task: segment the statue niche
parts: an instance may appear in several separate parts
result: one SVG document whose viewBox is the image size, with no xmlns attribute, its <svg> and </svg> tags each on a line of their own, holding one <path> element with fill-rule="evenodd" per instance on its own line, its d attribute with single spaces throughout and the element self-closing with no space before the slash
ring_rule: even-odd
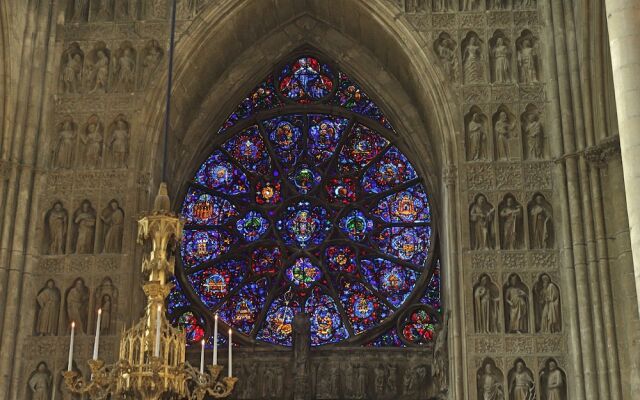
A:
<svg viewBox="0 0 640 400">
<path fill-rule="evenodd" d="M 340 371 L 339 367 L 336 363 L 330 362 L 325 365 L 319 364 L 316 369 L 316 388 L 315 395 L 317 399 L 324 400 L 330 400 L 339 398 L 339 381 Z M 377 373 L 375 382 L 376 388 L 376 392 L 379 385 Z M 386 386 L 386 381 L 379 384 Z M 379 365 L 377 368 L 384 368 Z"/>
<path fill-rule="evenodd" d="M 511 59 L 512 55 L 510 47 L 511 45 L 509 40 L 501 30 L 496 30 L 493 36 L 489 41 L 490 49 L 490 62 L 491 82 L 494 83 L 505 84 L 511 82 Z"/>
<path fill-rule="evenodd" d="M 122 92 L 134 92 L 136 85 L 136 69 L 137 61 L 136 52 L 130 41 L 124 41 L 115 53 L 114 90 Z"/>
<path fill-rule="evenodd" d="M 27 381 L 30 395 L 29 400 L 49 400 L 52 392 L 52 374 L 45 362 L 40 362 L 35 369 L 29 376 Z"/>
<path fill-rule="evenodd" d="M 103 125 L 98 116 L 94 114 L 88 119 L 86 124 L 80 137 L 80 141 L 83 157 L 82 165 L 87 168 L 91 169 L 95 169 L 100 167 L 102 159 L 103 135 L 104 129 Z"/>
<path fill-rule="evenodd" d="M 501 248 L 505 250 L 513 250 L 522 249 L 524 246 L 523 209 L 511 193 L 505 195 L 503 200 L 499 205 L 499 226 L 501 243 Z"/>
<path fill-rule="evenodd" d="M 483 8 L 483 1 L 481 0 L 463 0 L 463 4 L 462 11 L 481 11 Z"/>
<path fill-rule="evenodd" d="M 108 335 L 115 334 L 115 319 L 117 315 L 117 310 L 118 290 L 115 286 L 110 277 L 105 277 L 97 288 L 94 294 L 94 316 L 93 320 L 97 319 L 98 308 L 102 310 L 101 325 L 101 333 Z"/>
<path fill-rule="evenodd" d="M 516 116 L 512 114 L 506 106 L 503 104 L 498 107 L 496 112 L 492 117 L 492 121 L 494 130 L 496 145 L 496 160 L 503 161 L 517 160 L 521 159 L 520 152 L 521 154 L 518 135 L 516 132 Z"/>
<path fill-rule="evenodd" d="M 36 321 L 35 334 L 42 336 L 50 336 L 57 335 L 58 330 L 58 326 L 60 306 L 60 292 L 56 285 L 54 280 L 49 279 L 44 286 L 38 293 L 36 297 L 37 308 L 36 311 Z"/>
<path fill-rule="evenodd" d="M 453 0 L 433 0 L 433 8 L 432 8 L 434 12 L 445 12 L 454 11 L 455 7 L 453 3 Z"/>
<path fill-rule="evenodd" d="M 515 360 L 514 365 L 508 373 L 509 395 L 509 400 L 535 400 L 536 398 L 535 382 L 532 371 L 527 367 L 525 362 L 520 358 Z"/>
<path fill-rule="evenodd" d="M 484 68 L 482 55 L 483 51 L 482 42 L 477 34 L 471 31 L 466 36 L 462 43 L 463 80 L 465 84 L 476 84 L 484 82 Z M 472 0 L 464 0 L 468 2 Z"/>
<path fill-rule="evenodd" d="M 540 114 L 536 106 L 532 104 L 526 106 L 525 111 L 521 116 L 521 123 L 523 134 L 523 142 L 526 141 L 525 152 L 526 158 L 529 160 L 540 160 L 545 158 L 545 139 L 543 130 L 540 119 Z"/>
<path fill-rule="evenodd" d="M 114 0 L 91 0 L 92 19 L 93 21 L 102 22 L 112 21 L 114 17 Z"/>
<path fill-rule="evenodd" d="M 103 253 L 120 253 L 122 249 L 122 237 L 124 229 L 124 212 L 117 200 L 112 199 L 107 206 L 102 211 L 100 217 L 103 224 Z"/>
<path fill-rule="evenodd" d="M 501 370 L 496 365 L 494 360 L 486 357 L 477 373 L 477 379 L 478 399 L 489 400 L 505 400 L 504 389 L 504 376 Z"/>
<path fill-rule="evenodd" d="M 90 94 L 97 93 L 107 93 L 109 86 L 111 51 L 106 46 L 105 42 L 99 41 L 89 53 L 85 64 L 86 68 L 86 72 L 85 74 L 86 80 L 85 84 Z"/>
<path fill-rule="evenodd" d="M 487 118 L 482 112 L 480 108 L 476 106 L 472 106 L 470 110 L 465 116 L 467 159 L 469 161 L 488 161 L 490 152 L 490 142 L 487 135 Z"/>
<path fill-rule="evenodd" d="M 44 242 L 45 246 L 46 254 L 53 255 L 63 255 L 66 249 L 66 245 L 68 221 L 68 213 L 61 201 L 56 201 L 45 215 L 45 238 Z"/>
<path fill-rule="evenodd" d="M 471 250 L 488 250 L 494 248 L 494 238 L 493 221 L 495 214 L 495 208 L 488 201 L 484 194 L 478 194 L 470 207 L 469 216 L 471 230 L 470 231 L 471 236 L 470 238 Z"/>
<path fill-rule="evenodd" d="M 475 332 L 487 334 L 499 332 L 499 289 L 492 281 L 490 277 L 486 274 L 482 274 L 473 288 L 474 309 L 475 321 Z"/>
<path fill-rule="evenodd" d="M 65 94 L 77 94 L 81 92 L 82 74 L 85 56 L 84 53 L 77 42 L 72 42 L 69 46 L 63 53 L 61 59 L 61 70 L 60 74 L 61 92 Z"/>
<path fill-rule="evenodd" d="M 535 9 L 537 6 L 537 0 L 513 0 L 516 1 L 519 8 L 524 9 Z"/>
<path fill-rule="evenodd" d="M 66 318 L 69 331 L 69 333 L 71 328 L 70 326 L 71 322 L 75 322 L 76 326 L 76 332 L 80 334 L 87 333 L 88 306 L 89 300 L 89 291 L 82 278 L 77 278 L 72 286 L 67 291 L 65 299 Z"/>
<path fill-rule="evenodd" d="M 554 232 L 552 208 L 543 195 L 537 192 L 528 206 L 529 222 L 529 230 L 531 246 L 532 249 L 549 249 L 553 247 L 554 240 Z"/>
<path fill-rule="evenodd" d="M 506 333 L 528 333 L 529 329 L 529 291 L 527 287 L 522 281 L 518 274 L 511 274 L 504 289 L 504 306 L 505 328 Z"/>
<path fill-rule="evenodd" d="M 195 15 L 196 0 L 177 0 L 176 10 L 176 14 L 178 19 L 190 19 Z"/>
<path fill-rule="evenodd" d="M 508 10 L 510 7 L 510 1 L 508 0 L 491 0 L 491 4 L 490 8 L 494 10 Z"/>
<path fill-rule="evenodd" d="M 129 151 L 130 125 L 126 118 L 123 114 L 118 115 L 109 128 L 109 138 L 107 143 L 108 155 L 107 163 L 109 167 L 116 168 L 126 168 Z"/>
<path fill-rule="evenodd" d="M 159 44 L 155 39 L 151 39 L 143 50 L 142 61 L 141 75 L 139 80 L 141 89 L 147 88 L 152 81 L 152 79 L 161 62 L 163 55 L 163 51 Z"/>
<path fill-rule="evenodd" d="M 146 0 L 147 5 L 146 14 L 147 18 L 152 19 L 164 19 L 168 17 L 168 0 Z"/>
<path fill-rule="evenodd" d="M 427 0 L 405 0 L 405 12 L 410 13 L 412 13 L 423 12 L 427 10 Z"/>
<path fill-rule="evenodd" d="M 89 200 L 84 199 L 77 210 L 75 211 L 73 216 L 72 249 L 76 254 L 91 254 L 94 250 L 94 242 L 96 222 L 96 212 Z"/>
<path fill-rule="evenodd" d="M 434 50 L 440 60 L 444 70 L 445 76 L 448 79 L 452 82 L 456 82 L 456 66 L 457 62 L 456 57 L 456 43 L 447 32 L 442 32 L 434 43 Z"/>
<path fill-rule="evenodd" d="M 524 30 L 516 41 L 517 56 L 518 72 L 519 72 L 518 77 L 520 83 L 525 84 L 531 84 L 539 82 L 539 60 L 538 39 L 528 30 Z"/>
<path fill-rule="evenodd" d="M 67 7 L 67 19 L 71 22 L 79 23 L 80 22 L 87 22 L 89 0 L 69 0 Z"/>
<path fill-rule="evenodd" d="M 535 316 L 536 332 L 541 333 L 556 333 L 560 332 L 562 326 L 560 292 L 559 287 L 553 282 L 548 274 L 544 273 L 539 276 L 534 288 L 534 292 L 535 308 L 534 306 Z"/>
<path fill-rule="evenodd" d="M 131 18 L 132 14 L 130 7 L 130 3 L 129 0 L 115 0 L 115 17 L 120 20 L 127 20 Z"/>
<path fill-rule="evenodd" d="M 546 361 L 545 366 L 540 373 L 540 381 L 541 393 L 540 400 L 567 400 L 567 390 L 566 383 L 567 385 L 566 375 L 563 370 L 560 369 L 556 360 L 551 358 Z"/>
<path fill-rule="evenodd" d="M 57 142 L 55 146 L 53 157 L 53 167 L 59 169 L 70 169 L 73 165 L 76 146 L 77 129 L 77 125 L 70 115 L 66 115 L 62 121 L 58 124 L 56 129 L 57 133 Z"/>
</svg>

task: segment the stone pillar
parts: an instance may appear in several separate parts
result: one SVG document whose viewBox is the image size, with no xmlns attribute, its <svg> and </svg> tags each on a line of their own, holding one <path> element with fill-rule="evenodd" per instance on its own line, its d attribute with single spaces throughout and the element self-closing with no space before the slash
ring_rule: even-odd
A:
<svg viewBox="0 0 640 400">
<path fill-rule="evenodd" d="M 640 149 L 640 83 L 640 1 L 620 0 L 606 0 L 606 6 L 615 92 L 624 176 L 634 269 L 635 275 L 636 291 L 640 293 L 640 164 L 637 159 Z"/>
</svg>

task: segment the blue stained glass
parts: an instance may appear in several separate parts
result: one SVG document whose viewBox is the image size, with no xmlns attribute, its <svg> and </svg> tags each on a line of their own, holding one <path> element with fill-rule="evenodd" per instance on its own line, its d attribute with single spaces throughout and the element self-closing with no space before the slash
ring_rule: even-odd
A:
<svg viewBox="0 0 640 400">
<path fill-rule="evenodd" d="M 260 280 L 246 284 L 237 294 L 232 296 L 219 310 L 219 317 L 226 323 L 243 333 L 248 334 L 253 328 L 260 310 L 264 307 L 269 286 L 269 281 L 264 278 Z"/>
<path fill-rule="evenodd" d="M 282 264 L 280 247 L 274 246 L 272 247 L 261 247 L 254 249 L 251 255 L 251 268 L 254 273 L 258 275 L 265 274 L 272 275 L 278 272 Z"/>
<path fill-rule="evenodd" d="M 355 251 L 353 248 L 346 246 L 328 246 L 325 251 L 326 263 L 330 270 L 334 272 L 344 272 L 353 273 L 357 271 Z"/>
<path fill-rule="evenodd" d="M 278 155 L 281 165 L 287 169 L 292 167 L 296 162 L 300 154 L 300 140 L 304 123 L 304 119 L 302 115 L 290 115 L 285 117 L 280 117 L 265 121 L 263 123 L 267 132 L 267 134 L 276 154 Z"/>
<path fill-rule="evenodd" d="M 391 147 L 376 164 L 369 167 L 362 179 L 362 185 L 365 191 L 372 193 L 379 193 L 390 189 L 402 183 L 416 178 L 417 175 L 413 167 L 406 158 L 397 148 Z"/>
<path fill-rule="evenodd" d="M 398 335 L 395 326 L 387 331 L 365 345 L 365 347 L 407 347 L 401 340 Z"/>
<path fill-rule="evenodd" d="M 287 300 L 282 296 L 273 301 L 267 313 L 263 327 L 258 334 L 257 339 L 276 344 L 289 346 L 292 344 L 293 320 L 294 316 L 301 311 L 300 307 L 296 301 Z"/>
<path fill-rule="evenodd" d="M 207 225 L 221 225 L 238 214 L 235 208 L 228 200 L 219 197 L 204 193 L 197 189 L 190 188 L 183 204 L 182 213 L 186 220 L 186 224 Z"/>
<path fill-rule="evenodd" d="M 331 228 L 331 224 L 327 210 L 320 206 L 313 206 L 310 202 L 303 201 L 288 207 L 282 219 L 278 220 L 277 224 L 277 228 L 286 244 L 296 244 L 303 248 L 313 245 L 318 245 L 324 240 Z"/>
<path fill-rule="evenodd" d="M 333 90 L 333 74 L 328 66 L 319 62 L 316 58 L 310 57 L 301 57 L 292 63 L 285 66 L 280 73 L 280 81 L 279 88 L 285 97 L 303 103 L 318 100 L 328 95 Z"/>
<path fill-rule="evenodd" d="M 335 203 L 349 204 L 357 200 L 356 188 L 357 180 L 350 178 L 333 178 L 324 186 L 330 202 Z"/>
<path fill-rule="evenodd" d="M 427 226 L 419 226 L 415 227 L 396 227 L 386 228 L 373 238 L 373 242 L 377 245 L 380 250 L 387 254 L 415 264 L 421 266 L 427 258 L 430 244 L 431 228 Z"/>
<path fill-rule="evenodd" d="M 190 344 L 196 343 L 201 341 L 204 337 L 204 333 L 203 324 L 201 320 L 191 311 L 187 311 L 182 314 L 174 320 L 176 325 L 180 328 L 184 330 L 187 341 Z"/>
<path fill-rule="evenodd" d="M 243 218 L 238 220 L 236 224 L 236 228 L 238 231 L 247 242 L 252 242 L 257 240 L 265 234 L 269 227 L 269 221 L 258 212 L 254 211 L 249 211 Z"/>
<path fill-rule="evenodd" d="M 388 223 L 422 223 L 431 221 L 430 210 L 428 199 L 422 185 L 417 185 L 396 193 L 387 196 L 380 200 L 372 211 L 372 213 Z"/>
<path fill-rule="evenodd" d="M 194 289 L 207 307 L 212 308 L 216 306 L 222 298 L 226 296 L 242 281 L 246 274 L 248 269 L 246 262 L 242 260 L 229 260 L 217 265 L 195 273 L 191 274 L 188 278 Z"/>
<path fill-rule="evenodd" d="M 182 308 L 190 305 L 190 303 L 185 296 L 182 288 L 180 284 L 175 277 L 171 277 L 168 281 L 168 283 L 173 285 L 173 286 L 168 295 L 167 300 L 168 309 L 173 310 Z"/>
<path fill-rule="evenodd" d="M 389 142 L 381 136 L 363 125 L 358 124 L 354 127 L 353 132 L 342 148 L 339 157 L 339 170 L 344 173 L 358 171 L 364 167 L 378 155 L 382 152 Z"/>
<path fill-rule="evenodd" d="M 300 193 L 305 194 L 312 190 L 316 186 L 320 183 L 321 179 L 320 175 L 314 171 L 314 169 L 308 166 L 303 164 L 296 169 L 289 177 L 292 182 Z"/>
<path fill-rule="evenodd" d="M 257 111 L 267 110 L 283 105 L 282 101 L 277 96 L 273 81 L 273 77 L 270 76 L 255 88 L 246 98 L 242 100 L 240 104 L 237 108 L 228 118 L 223 124 L 217 133 L 221 134 L 234 125 L 239 121 L 246 119 Z"/>
<path fill-rule="evenodd" d="M 437 320 L 426 310 L 421 308 L 412 312 L 404 322 L 403 320 L 402 334 L 407 340 L 416 344 L 423 344 L 431 342 L 434 338 Z"/>
<path fill-rule="evenodd" d="M 423 295 L 420 300 L 421 303 L 429 305 L 437 312 L 441 312 L 441 292 L 440 279 L 441 265 L 440 260 L 436 260 L 433 270 L 433 274 L 427 287 Z"/>
<path fill-rule="evenodd" d="M 234 166 L 226 156 L 221 151 L 215 151 L 200 168 L 196 175 L 195 182 L 211 189 L 216 190 L 229 195 L 234 195 L 243 194 L 248 192 L 248 181 L 246 176 L 241 170 Z"/>
<path fill-rule="evenodd" d="M 374 225 L 372 220 L 367 217 L 362 211 L 354 209 L 352 210 L 340 220 L 340 228 L 352 241 L 363 241 L 373 228 Z"/>
<path fill-rule="evenodd" d="M 185 230 L 183 235 L 182 258 L 188 266 L 192 266 L 212 260 L 229 251 L 230 247 L 234 242 L 234 238 L 224 230 L 218 228 L 206 231 Z"/>
<path fill-rule="evenodd" d="M 228 140 L 223 146 L 228 153 L 247 170 L 253 172 L 261 174 L 267 174 L 271 168 L 271 159 L 266 149 L 265 144 L 258 131 L 257 126 L 251 126 Z"/>
<path fill-rule="evenodd" d="M 289 267 L 285 272 L 286 279 L 298 288 L 306 289 L 319 280 L 322 274 L 320 268 L 313 264 L 309 258 L 305 257 L 302 257 L 295 260 L 294 264 Z"/>
<path fill-rule="evenodd" d="M 396 264 L 388 260 L 378 258 L 376 259 L 365 259 L 361 260 L 361 265 L 363 273 L 368 283 L 382 294 L 396 308 L 401 306 L 409 295 L 415 284 L 419 274 L 410 269 Z"/>
<path fill-rule="evenodd" d="M 344 279 L 341 283 L 341 288 L 339 294 L 341 302 L 350 319 L 353 329 L 356 334 L 360 333 L 378 324 L 389 315 L 389 309 L 381 303 L 373 293 L 360 283 Z"/>
<path fill-rule="evenodd" d="M 310 123 L 308 138 L 309 154 L 314 159 L 317 164 L 321 163 L 329 159 L 334 153 L 348 123 L 349 119 L 326 115 L 317 114 L 309 116 L 309 125 Z"/>
<path fill-rule="evenodd" d="M 345 339 L 349 336 L 348 332 L 344 326 L 341 316 L 333 299 L 318 288 L 314 288 L 311 295 L 307 300 L 305 306 L 305 312 L 310 315 L 311 325 L 311 341 L 313 346 L 338 342 Z"/>
<path fill-rule="evenodd" d="M 354 112 L 368 117 L 378 122 L 388 129 L 393 129 L 385 116 L 378 107 L 357 84 L 347 77 L 345 73 L 339 72 L 339 87 L 331 102 L 337 104 Z"/>
</svg>

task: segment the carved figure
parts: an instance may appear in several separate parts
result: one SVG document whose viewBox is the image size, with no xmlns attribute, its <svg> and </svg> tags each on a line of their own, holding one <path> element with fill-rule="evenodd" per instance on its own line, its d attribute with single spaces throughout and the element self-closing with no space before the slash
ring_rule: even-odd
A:
<svg viewBox="0 0 640 400">
<path fill-rule="evenodd" d="M 502 248 L 508 250 L 516 250 L 519 246 L 519 233 L 521 228 L 522 208 L 515 200 L 512 195 L 505 196 L 504 204 L 500 211 L 502 235 Z"/>
<path fill-rule="evenodd" d="M 537 249 L 546 249 L 551 247 L 550 238 L 552 231 L 552 215 L 550 207 L 542 195 L 538 194 L 534 196 L 534 201 L 529 211 L 530 217 L 531 241 L 532 248 Z"/>
<path fill-rule="evenodd" d="M 512 159 L 509 142 L 511 135 L 511 133 L 515 127 L 515 122 L 511 122 L 506 111 L 500 111 L 494 125 L 494 130 L 496 134 L 497 154 L 499 160 L 507 160 Z"/>
<path fill-rule="evenodd" d="M 493 61 L 493 72 L 494 82 L 499 83 L 507 83 L 511 81 L 510 62 L 511 52 L 505 43 L 505 39 L 501 37 L 498 37 L 492 50 Z"/>
<path fill-rule="evenodd" d="M 494 207 L 489 204 L 484 195 L 478 195 L 470 210 L 470 221 L 473 228 L 472 239 L 472 249 L 477 250 L 489 250 L 492 246 L 493 240 L 492 223 L 495 212 Z"/>
<path fill-rule="evenodd" d="M 445 12 L 453 10 L 453 7 L 451 3 L 451 0 L 434 0 L 433 7 L 433 11 L 438 12 Z"/>
<path fill-rule="evenodd" d="M 379 364 L 374 367 L 374 386 L 376 394 L 380 394 L 384 393 L 384 389 L 386 384 L 386 374 L 387 372 L 383 365 Z"/>
<path fill-rule="evenodd" d="M 68 216 L 68 212 L 63 206 L 61 202 L 57 201 L 47 213 L 45 217 L 46 227 L 46 231 L 48 238 L 48 253 L 52 255 L 61 255 L 65 252 L 67 232 Z"/>
<path fill-rule="evenodd" d="M 478 399 L 487 400 L 504 400 L 504 391 L 502 381 L 503 374 L 496 368 L 495 368 L 491 362 L 486 362 L 478 377 Z"/>
<path fill-rule="evenodd" d="M 397 384 L 396 386 L 397 380 L 397 370 L 396 366 L 390 365 L 388 368 L 387 389 L 387 393 L 393 394 L 395 396 L 397 393 Z"/>
<path fill-rule="evenodd" d="M 163 19 L 167 17 L 167 0 L 148 0 L 150 9 L 150 18 Z"/>
<path fill-rule="evenodd" d="M 476 11 L 480 9 L 480 0 L 464 0 L 463 7 L 463 11 Z"/>
<path fill-rule="evenodd" d="M 62 59 L 62 64 L 61 79 L 64 93 L 71 94 L 79 93 L 82 74 L 82 70 L 84 61 L 84 55 L 77 42 L 73 42 L 63 54 Z"/>
<path fill-rule="evenodd" d="M 423 366 L 417 366 L 413 367 L 409 367 L 405 372 L 403 382 L 404 386 L 405 394 L 410 395 L 414 395 L 418 392 L 426 377 L 426 368 Z"/>
<path fill-rule="evenodd" d="M 560 296 L 560 291 L 556 284 L 552 282 L 548 274 L 542 274 L 539 279 L 535 289 L 536 305 L 536 315 L 538 330 L 541 333 L 555 333 L 561 331 L 561 319 Z"/>
<path fill-rule="evenodd" d="M 463 58 L 464 83 L 468 84 L 471 83 L 477 83 L 482 81 L 482 73 L 483 69 L 482 65 L 481 52 L 482 51 L 479 39 L 475 34 L 471 34 L 469 39 L 464 49 Z"/>
<path fill-rule="evenodd" d="M 46 283 L 44 288 L 40 290 L 36 298 L 38 308 L 36 326 L 36 334 L 44 336 L 57 334 L 57 330 L 60 304 L 60 291 L 56 286 L 54 281 L 50 279 Z"/>
<path fill-rule="evenodd" d="M 71 20 L 73 22 L 81 22 L 86 21 L 85 9 L 86 9 L 85 5 L 87 0 L 75 0 L 74 3 L 73 8 L 73 12 Z"/>
<path fill-rule="evenodd" d="M 113 9 L 112 0 L 94 0 L 94 5 L 97 1 L 98 5 L 96 16 L 97 21 L 108 21 L 113 19 Z"/>
<path fill-rule="evenodd" d="M 116 168 L 127 167 L 128 146 L 130 134 L 129 124 L 123 115 L 119 115 L 114 122 L 111 135 L 111 139 L 108 145 L 110 150 L 111 160 L 111 165 Z"/>
<path fill-rule="evenodd" d="M 309 397 L 309 393 L 307 385 L 308 379 L 310 375 L 309 370 L 310 366 L 309 355 L 311 348 L 311 324 L 309 316 L 303 313 L 299 313 L 294 316 L 292 325 L 294 335 L 293 339 L 294 355 L 294 385 L 294 400 L 304 400 Z"/>
<path fill-rule="evenodd" d="M 528 333 L 528 291 L 517 274 L 512 274 L 509 278 L 509 283 L 505 290 L 505 297 L 504 297 L 506 313 L 505 312 L 507 333 Z"/>
<path fill-rule="evenodd" d="M 85 285 L 84 281 L 79 277 L 74 283 L 67 293 L 66 300 L 67 321 L 76 323 L 76 328 L 79 333 L 86 333 L 87 323 L 87 308 L 89 297 L 88 289 Z"/>
<path fill-rule="evenodd" d="M 432 370 L 432 375 L 435 387 L 440 394 L 446 394 L 448 390 L 448 348 L 447 344 L 448 340 L 448 331 L 449 311 L 444 312 L 444 318 L 436 338 L 433 353 L 433 358 L 434 362 Z"/>
<path fill-rule="evenodd" d="M 532 373 L 526 366 L 523 360 L 518 359 L 509 374 L 509 386 L 510 400 L 536 400 L 535 383 Z"/>
<path fill-rule="evenodd" d="M 125 45 L 124 49 L 121 49 L 121 55 L 117 58 L 116 73 L 116 85 L 119 90 L 132 92 L 135 88 L 135 71 L 136 65 L 135 54 L 131 46 Z"/>
<path fill-rule="evenodd" d="M 58 126 L 58 141 L 54 155 L 54 167 L 62 169 L 68 169 L 72 167 L 73 163 L 75 148 L 76 130 L 76 126 L 73 120 L 70 116 L 66 116 L 62 122 Z"/>
<path fill-rule="evenodd" d="M 546 367 L 541 372 L 541 384 L 542 396 L 541 400 L 566 400 L 566 380 L 563 371 L 558 367 L 557 362 L 553 359 L 547 360 Z"/>
<path fill-rule="evenodd" d="M 531 110 L 526 117 L 525 133 L 528 143 L 528 155 L 530 159 L 542 159 L 544 156 L 544 137 L 541 124 L 539 120 L 539 116 L 537 112 Z"/>
<path fill-rule="evenodd" d="M 142 63 L 143 71 L 141 79 L 142 85 L 143 87 L 147 87 L 150 81 L 159 65 L 162 58 L 162 51 L 157 41 L 152 39 L 149 43 L 145 49 L 145 54 L 144 59 Z"/>
<path fill-rule="evenodd" d="M 527 38 L 522 41 L 521 49 L 518 52 L 518 65 L 520 72 L 520 78 L 522 83 L 527 84 L 538 82 L 537 61 L 537 53 L 532 43 L 531 39 Z"/>
<path fill-rule="evenodd" d="M 486 135 L 483 117 L 477 112 L 473 114 L 473 115 L 467 126 L 469 142 L 469 158 L 474 161 L 486 159 Z"/>
<path fill-rule="evenodd" d="M 118 294 L 118 291 L 110 278 L 106 277 L 102 281 L 96 290 L 94 297 L 95 301 L 95 316 L 97 316 L 97 312 L 100 307 L 102 309 L 101 332 L 108 334 L 114 334 L 113 323 L 113 318 L 116 314 L 116 310 Z"/>
<path fill-rule="evenodd" d="M 110 64 L 110 58 L 105 48 L 101 48 L 96 51 L 96 60 L 89 68 L 89 86 L 93 88 L 88 92 L 91 94 L 96 92 L 103 93 L 107 92 Z"/>
<path fill-rule="evenodd" d="M 117 200 L 114 199 L 109 202 L 109 206 L 104 209 L 101 216 L 101 220 L 103 221 L 105 227 L 105 231 L 103 253 L 119 253 L 121 250 L 123 229 L 124 227 L 124 211 L 121 209 Z"/>
<path fill-rule="evenodd" d="M 536 6 L 536 0 L 519 0 L 520 4 L 521 7 L 526 8 L 531 8 Z"/>
<path fill-rule="evenodd" d="M 425 9 L 425 1 L 427 0 L 405 0 L 405 11 L 408 13 L 413 13 L 426 10 Z"/>
<path fill-rule="evenodd" d="M 96 213 L 89 200 L 84 200 L 74 214 L 74 222 L 76 229 L 75 252 L 78 254 L 89 254 L 93 252 L 93 246 L 95 233 L 96 219 Z"/>
<path fill-rule="evenodd" d="M 103 126 L 97 116 L 93 115 L 88 121 L 83 135 L 80 136 L 80 141 L 83 147 L 84 161 L 83 165 L 88 168 L 99 168 L 102 156 L 103 132 Z"/>
<path fill-rule="evenodd" d="M 129 0 L 116 0 L 116 4 L 115 13 L 116 17 L 120 18 L 121 19 L 128 19 L 130 15 L 129 4 Z"/>
<path fill-rule="evenodd" d="M 195 3 L 196 0 L 178 0 L 177 5 L 176 12 L 178 19 L 190 19 L 193 15 Z"/>
<path fill-rule="evenodd" d="M 448 35 L 443 33 L 437 41 L 436 39 L 435 48 L 436 52 L 444 68 L 445 76 L 453 82 L 456 80 L 455 57 L 455 50 L 456 44 Z"/>
<path fill-rule="evenodd" d="M 48 368 L 46 362 L 40 362 L 30 376 L 28 382 L 28 386 L 31 392 L 31 400 L 49 400 L 50 398 L 52 379 L 51 373 Z"/>
<path fill-rule="evenodd" d="M 508 0 L 494 0 L 493 3 L 493 8 L 497 10 L 504 10 L 508 9 Z"/>
<path fill-rule="evenodd" d="M 474 289 L 474 299 L 475 327 L 477 333 L 498 333 L 499 298 L 497 290 L 491 281 L 488 275 L 484 274 L 480 278 L 478 283 Z"/>
<path fill-rule="evenodd" d="M 316 397 L 319 399 L 334 399 L 338 398 L 338 381 L 339 373 L 337 365 L 331 362 L 329 365 L 324 367 L 320 364 L 317 368 L 316 375 Z"/>
</svg>

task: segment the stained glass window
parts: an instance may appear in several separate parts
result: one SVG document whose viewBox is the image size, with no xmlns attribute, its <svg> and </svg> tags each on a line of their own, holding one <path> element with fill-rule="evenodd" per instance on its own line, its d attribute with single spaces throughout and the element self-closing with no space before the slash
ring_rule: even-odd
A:
<svg viewBox="0 0 640 400">
<path fill-rule="evenodd" d="M 371 346 L 400 346 L 431 341 L 440 310 L 439 262 L 435 250 L 436 242 L 429 191 L 409 158 L 402 151 L 396 133 L 380 108 L 353 79 L 315 56 L 303 55 L 278 68 L 242 100 L 214 136 L 218 146 L 198 169 L 187 190 L 180 210 L 186 221 L 180 252 L 181 272 L 168 301 L 173 321 L 185 329 L 191 341 L 211 336 L 213 316 L 218 313 L 221 323 L 237 331 L 239 343 L 266 343 L 287 346 L 292 345 L 292 321 L 296 312 L 309 314 L 313 346 L 356 343 Z"/>
</svg>

